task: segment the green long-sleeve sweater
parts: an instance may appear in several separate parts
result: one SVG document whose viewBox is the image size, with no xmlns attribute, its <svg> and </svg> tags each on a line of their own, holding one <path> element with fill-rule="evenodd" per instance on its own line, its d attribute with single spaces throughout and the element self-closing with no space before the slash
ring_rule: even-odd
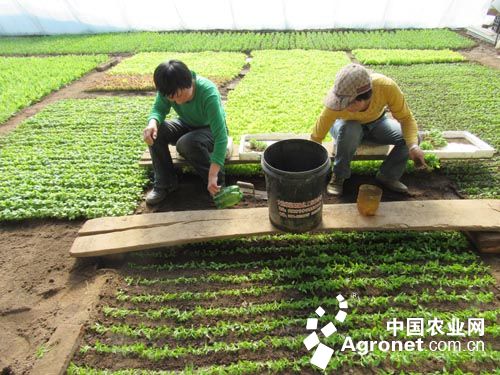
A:
<svg viewBox="0 0 500 375">
<path fill-rule="evenodd" d="M 194 127 L 210 126 L 210 129 L 214 138 L 214 150 L 210 157 L 211 162 L 223 166 L 228 142 L 225 114 L 217 87 L 211 81 L 192 72 L 195 86 L 194 98 L 187 102 L 179 105 L 169 100 L 158 92 L 148 119 L 156 119 L 160 124 L 164 122 L 166 116 L 170 111 L 173 108 L 181 120 L 187 124 Z"/>
</svg>

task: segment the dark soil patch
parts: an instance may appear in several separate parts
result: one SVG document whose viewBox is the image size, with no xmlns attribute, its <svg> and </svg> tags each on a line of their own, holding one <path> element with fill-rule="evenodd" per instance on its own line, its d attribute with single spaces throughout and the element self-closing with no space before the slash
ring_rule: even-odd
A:
<svg viewBox="0 0 500 375">
<path fill-rule="evenodd" d="M 459 193 L 454 182 L 438 172 L 428 173 L 418 172 L 404 175 L 401 180 L 409 187 L 409 194 L 397 193 L 384 189 L 382 201 L 401 201 L 424 200 L 457 199 L 463 198 Z M 135 213 L 166 212 L 171 211 L 215 209 L 215 205 L 200 177 L 192 174 L 179 175 L 179 186 L 178 190 L 170 194 L 163 202 L 156 206 L 149 206 L 142 202 Z M 360 184 L 370 184 L 379 185 L 373 175 L 353 175 L 344 184 L 344 194 L 340 197 L 334 197 L 324 194 L 323 204 L 355 203 Z M 226 176 L 226 185 L 234 185 L 238 181 L 251 182 L 257 190 L 266 191 L 265 179 L 261 176 L 244 177 L 232 176 Z M 240 208 L 267 207 L 267 201 L 245 194 L 243 200 L 232 209 Z"/>
<path fill-rule="evenodd" d="M 239 83 L 245 76 L 250 70 L 250 66 L 249 62 L 251 59 L 250 55 L 247 52 L 247 62 L 243 67 L 238 76 L 234 78 L 230 81 L 221 83 L 219 86 L 219 93 L 220 91 L 222 101 L 225 102 L 227 99 L 227 95 L 229 91 L 234 90 Z"/>
<path fill-rule="evenodd" d="M 79 354 L 72 359 L 76 364 L 92 366 L 98 368 L 111 368 L 115 370 L 122 369 L 129 367 L 135 368 L 180 370 L 190 364 L 198 368 L 205 366 L 222 365 L 232 364 L 239 360 L 258 361 L 267 360 L 275 360 L 281 358 L 289 358 L 293 360 L 309 354 L 302 346 L 298 351 L 270 348 L 256 351 L 241 349 L 236 352 L 219 352 L 200 355 L 186 355 L 176 359 L 171 358 L 155 361 L 135 356 L 125 357 L 118 355 L 88 353 L 84 355 Z M 170 339 L 156 340 L 153 345 L 158 347 L 167 346 L 171 348 L 181 345 L 191 345 L 196 348 L 205 345 L 210 345 L 217 342 L 237 343 L 243 340 L 251 341 L 263 339 L 268 335 L 282 338 L 287 337 L 295 337 L 304 333 L 302 327 L 282 328 L 264 333 L 233 336 L 230 334 L 224 337 L 213 337 L 209 336 L 203 339 L 191 340 L 174 340 Z M 122 336 L 117 337 L 109 336 L 99 336 L 90 334 L 84 341 L 91 345 L 97 339 L 102 343 L 121 345 L 142 342 L 148 347 L 153 343 L 149 340 L 137 339 L 126 339 Z M 484 363 L 476 363 L 468 362 L 460 365 L 460 369 L 476 372 L 495 369 L 496 364 L 491 360 Z M 419 362 L 419 368 L 426 368 L 433 372 L 442 369 L 444 363 L 436 358 L 428 361 Z M 345 365 L 341 373 L 375 373 L 375 368 L 370 368 L 360 372 L 356 371 L 357 366 L 349 366 Z M 396 365 L 386 360 L 382 368 L 387 369 L 395 369 Z M 313 367 L 306 366 L 299 373 L 316 373 Z M 482 341 L 488 343 L 494 343 L 495 339 L 491 336 L 482 337 Z M 414 365 L 403 367 L 408 370 L 414 370 Z M 291 370 L 282 370 L 279 374 L 287 374 Z M 215 321 L 203 323 L 205 325 L 215 324 Z M 498 345 L 493 345 L 493 349 L 498 349 Z M 120 360 L 116 361 L 117 355 Z"/>
<path fill-rule="evenodd" d="M 181 370 L 188 365 L 192 365 L 196 368 L 217 365 L 225 365 L 233 363 L 239 360 L 262 361 L 262 358 L 269 360 L 285 358 L 295 359 L 307 354 L 306 348 L 301 349 L 300 353 L 296 352 L 267 348 L 258 351 L 242 350 L 229 355 L 223 352 L 219 352 L 208 355 L 189 355 L 178 358 L 168 358 L 157 361 L 153 361 L 141 358 L 124 358 L 120 356 L 120 360 L 116 362 L 116 355 L 109 354 L 101 355 L 90 354 L 85 356 L 85 361 L 80 361 L 79 358 L 75 358 L 75 363 L 80 364 L 89 364 L 98 368 L 118 368 L 123 369 L 136 367 L 153 370 L 164 369 L 177 370 Z M 285 374 L 288 372 L 279 372 Z"/>
<path fill-rule="evenodd" d="M 7 374 L 29 374 L 35 361 L 37 348 L 46 343 L 58 325 L 69 322 L 79 324 L 86 321 L 94 303 L 94 299 L 101 287 L 101 275 L 97 272 L 95 261 L 89 260 L 75 260 L 69 256 L 69 249 L 82 223 L 81 221 L 67 222 L 45 220 L 16 223 L 2 223 L 0 230 L 0 267 L 2 271 L 0 281 L 0 328 L 2 332 L 0 343 L 0 370 Z"/>
</svg>

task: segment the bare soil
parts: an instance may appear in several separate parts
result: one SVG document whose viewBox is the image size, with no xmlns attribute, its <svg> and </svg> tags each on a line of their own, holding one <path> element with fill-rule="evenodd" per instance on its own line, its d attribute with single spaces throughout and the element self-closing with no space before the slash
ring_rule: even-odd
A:
<svg viewBox="0 0 500 375">
<path fill-rule="evenodd" d="M 84 324 L 92 313 L 103 285 L 109 284 L 110 289 L 117 279 L 122 279 L 110 265 L 96 259 L 77 260 L 69 257 L 69 250 L 83 221 L 37 220 L 0 224 L 0 329 L 2 333 L 0 343 L 0 373 L 5 374 L 28 374 L 37 360 L 36 351 L 47 341 L 58 325 L 63 323 Z M 47 96 L 37 103 L 21 111 L 0 127 L 0 136 L 10 132 L 25 119 L 36 114 L 48 104 L 67 98 L 90 98 L 102 95 L 85 91 L 103 79 L 105 71 L 93 71 L 75 82 Z M 423 177 L 416 174 L 404 176 L 403 181 L 410 187 L 410 195 L 405 195 L 384 192 L 383 200 L 454 199 L 458 197 L 455 185 L 445 177 L 436 172 Z M 182 175 L 180 188 L 163 204 L 153 209 L 141 204 L 136 213 L 171 210 L 209 209 L 215 207 L 198 176 Z M 500 70 L 499 51 L 481 42 L 478 47 L 461 52 L 469 59 Z M 326 198 L 325 203 L 339 203 L 354 202 L 356 189 L 361 183 L 374 183 L 373 176 L 353 176 L 345 185 L 346 194 L 340 199 Z M 494 255 L 483 255 L 484 261 L 491 265 L 498 287 L 500 278 L 500 258 Z M 228 176 L 227 184 L 232 184 L 239 180 L 251 181 L 259 190 L 265 190 L 264 177 L 241 178 Z M 238 207 L 266 206 L 266 202 L 246 197 Z M 109 95 L 140 95 L 136 91 Z M 363 373 L 364 369 L 351 369 L 349 373 Z M 223 95 L 235 86 L 222 87 Z M 127 55 L 114 57 L 115 64 Z M 286 354 L 276 353 L 276 357 Z"/>
<path fill-rule="evenodd" d="M 190 210 L 215 209 L 215 205 L 200 177 L 190 174 L 182 174 L 178 173 L 179 189 L 170 194 L 165 201 L 156 206 L 149 206 L 143 201 L 136 210 L 137 214 L 145 213 Z M 445 176 L 436 171 L 429 173 L 419 173 L 407 174 L 402 177 L 401 181 L 409 187 L 409 194 L 397 193 L 384 189 L 382 201 L 432 200 L 443 199 L 458 199 L 463 198 L 459 193 L 454 183 Z M 382 186 L 378 184 L 373 175 L 353 175 L 344 184 L 344 194 L 340 197 L 336 197 L 325 195 L 323 204 L 356 203 L 358 187 L 362 184 L 372 184 Z M 226 179 L 226 185 L 233 185 L 240 181 L 252 183 L 256 190 L 266 191 L 265 180 L 263 176 L 255 176 L 249 177 L 228 175 Z M 233 208 L 266 207 L 267 201 L 249 194 L 244 194 L 243 200 Z"/>
<path fill-rule="evenodd" d="M 496 50 L 493 45 L 486 44 L 482 44 L 468 51 L 462 51 L 461 54 L 465 56 L 469 60 L 474 61 L 480 64 L 500 70 L 500 50 Z"/>
<path fill-rule="evenodd" d="M 500 50 L 497 50 L 494 45 L 477 39 L 473 40 L 477 42 L 477 46 L 466 50 L 458 51 L 469 60 L 474 61 L 482 65 L 497 69 L 500 69 Z M 460 31 L 459 33 L 468 38 L 472 37 L 465 31 Z"/>
<path fill-rule="evenodd" d="M 2 270 L 0 278 L 0 327 L 2 339 L 0 341 L 0 369 L 10 368 L 14 374 L 28 374 L 36 360 L 35 354 L 50 337 L 58 325 L 65 323 L 82 324 L 86 322 L 96 302 L 106 274 L 98 271 L 96 261 L 78 260 L 69 257 L 68 252 L 82 222 L 33 221 L 18 223 L 2 223 L 0 230 L 0 266 Z"/>
</svg>

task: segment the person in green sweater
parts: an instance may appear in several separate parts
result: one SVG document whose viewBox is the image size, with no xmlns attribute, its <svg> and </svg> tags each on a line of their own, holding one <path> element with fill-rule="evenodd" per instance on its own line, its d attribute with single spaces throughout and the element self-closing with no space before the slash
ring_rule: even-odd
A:
<svg viewBox="0 0 500 375">
<path fill-rule="evenodd" d="M 190 70 L 184 63 L 178 60 L 170 60 L 157 66 L 154 73 L 154 81 L 157 92 L 156 98 L 148 119 L 148 124 L 143 133 L 144 141 L 148 144 L 152 160 L 154 172 L 154 188 L 146 195 L 146 203 L 150 205 L 158 204 L 166 198 L 168 194 L 177 189 L 178 183 L 168 145 L 175 144 L 178 152 L 189 162 L 207 185 L 207 189 L 212 195 L 216 194 L 224 183 L 224 164 L 228 138 L 228 132 L 225 119 L 225 114 L 217 87 L 214 83 Z M 173 107 L 179 118 L 165 121 L 166 116 Z"/>
</svg>

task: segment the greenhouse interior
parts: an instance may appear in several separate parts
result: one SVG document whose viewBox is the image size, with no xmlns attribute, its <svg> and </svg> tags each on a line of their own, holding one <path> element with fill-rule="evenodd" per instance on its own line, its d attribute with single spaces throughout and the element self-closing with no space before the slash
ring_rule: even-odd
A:
<svg viewBox="0 0 500 375">
<path fill-rule="evenodd" d="M 0 365 L 0 375 L 347 374 L 351 375 L 500 374 L 500 0 L 250 0 L 104 0 L 0 0 Z"/>
</svg>

